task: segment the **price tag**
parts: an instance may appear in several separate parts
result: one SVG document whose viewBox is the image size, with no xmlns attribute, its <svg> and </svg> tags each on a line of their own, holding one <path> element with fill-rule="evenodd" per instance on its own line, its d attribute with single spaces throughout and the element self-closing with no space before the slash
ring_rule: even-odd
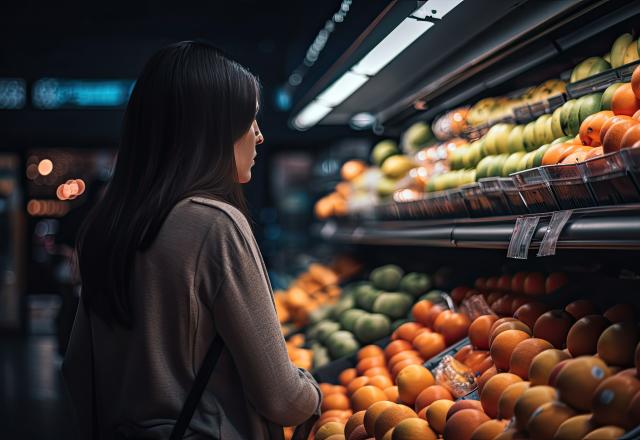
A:
<svg viewBox="0 0 640 440">
<path fill-rule="evenodd" d="M 529 247 L 532 239 L 537 227 L 540 217 L 536 216 L 530 217 L 518 217 L 512 234 L 508 249 L 507 257 L 517 259 L 527 259 Z"/>
<path fill-rule="evenodd" d="M 539 257 L 555 255 L 557 242 L 564 227 L 572 214 L 572 210 L 566 210 L 562 211 L 557 211 L 553 213 L 549 224 L 541 243 L 537 256 Z"/>
</svg>

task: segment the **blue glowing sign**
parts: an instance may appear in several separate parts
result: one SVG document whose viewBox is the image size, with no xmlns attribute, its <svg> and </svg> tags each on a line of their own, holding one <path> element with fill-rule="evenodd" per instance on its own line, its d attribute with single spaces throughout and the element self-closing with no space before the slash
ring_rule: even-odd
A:
<svg viewBox="0 0 640 440">
<path fill-rule="evenodd" d="M 20 109 L 24 107 L 26 103 L 26 84 L 23 79 L 13 78 L 4 78 L 0 80 L 0 109 Z"/>
<path fill-rule="evenodd" d="M 32 89 L 32 102 L 34 107 L 42 109 L 76 108 L 81 107 L 124 107 L 134 86 L 135 80 L 73 80 L 49 78 L 44 78 L 35 82 Z"/>
</svg>

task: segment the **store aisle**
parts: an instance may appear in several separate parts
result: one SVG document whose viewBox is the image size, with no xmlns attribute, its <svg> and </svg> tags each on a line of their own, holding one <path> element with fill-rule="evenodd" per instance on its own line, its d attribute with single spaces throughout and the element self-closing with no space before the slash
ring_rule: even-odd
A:
<svg viewBox="0 0 640 440">
<path fill-rule="evenodd" d="M 0 336 L 0 431 L 4 439 L 60 439 L 71 440 L 77 438 L 71 422 L 72 414 L 62 381 L 60 370 L 61 358 L 57 352 L 57 343 L 54 335 L 24 337 L 10 336 Z"/>
</svg>

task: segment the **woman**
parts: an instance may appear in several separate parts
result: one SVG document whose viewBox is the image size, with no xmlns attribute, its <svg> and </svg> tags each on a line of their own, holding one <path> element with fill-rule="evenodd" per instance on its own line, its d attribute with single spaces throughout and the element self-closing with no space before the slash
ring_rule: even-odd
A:
<svg viewBox="0 0 640 440">
<path fill-rule="evenodd" d="M 80 422 L 81 438 L 125 438 L 168 439 L 216 334 L 224 346 L 186 431 L 185 439 L 269 439 L 282 437 L 282 427 L 300 424 L 319 413 L 320 391 L 310 374 L 291 365 L 279 326 L 265 266 L 247 220 L 240 184 L 250 181 L 257 146 L 264 141 L 256 120 L 259 86 L 256 77 L 208 44 L 185 41 L 161 50 L 149 60 L 135 86 L 124 116 L 123 135 L 114 174 L 103 198 L 84 224 L 78 250 L 83 289 L 63 371 Z"/>
</svg>

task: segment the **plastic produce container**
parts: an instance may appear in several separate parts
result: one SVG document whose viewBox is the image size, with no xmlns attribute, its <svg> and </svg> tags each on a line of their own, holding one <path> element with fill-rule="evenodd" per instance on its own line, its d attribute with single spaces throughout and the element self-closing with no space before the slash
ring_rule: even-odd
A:
<svg viewBox="0 0 640 440">
<path fill-rule="evenodd" d="M 518 172 L 511 175 L 522 198 L 525 202 L 529 211 L 533 213 L 547 212 L 551 211 L 558 210 L 559 206 L 551 189 L 545 174 L 542 171 L 540 167 Z"/>
<path fill-rule="evenodd" d="M 640 192 L 640 148 L 632 148 L 630 149 L 625 149 L 621 151 L 622 156 L 624 160 L 626 169 L 628 173 L 634 182 L 637 188 Z"/>
<path fill-rule="evenodd" d="M 613 205 L 640 201 L 640 193 L 634 184 L 630 176 L 627 172 L 626 164 L 624 159 L 623 152 L 615 152 L 585 161 L 583 170 L 585 174 L 585 178 L 598 205 Z"/>
<path fill-rule="evenodd" d="M 465 204 L 471 217 L 483 217 L 492 215 L 491 205 L 487 197 L 482 192 L 478 183 L 463 185 L 461 189 Z"/>
<path fill-rule="evenodd" d="M 512 214 L 525 214 L 529 213 L 527 206 L 520 193 L 517 187 L 515 181 L 510 177 L 505 178 L 499 178 L 499 183 L 503 191 L 504 196 L 508 203 Z"/>
<path fill-rule="evenodd" d="M 479 184 L 482 194 L 488 199 L 491 209 L 493 215 L 508 215 L 512 213 L 508 201 L 500 184 L 500 178 L 491 177 L 493 178 L 488 178 L 480 179 Z"/>
<path fill-rule="evenodd" d="M 584 166 L 582 162 L 577 164 L 566 164 L 550 165 L 542 167 L 542 173 L 545 174 L 551 188 L 561 209 L 568 209 L 581 208 L 595 206 L 596 202 L 591 194 L 589 187 L 585 179 L 583 170 Z"/>
<path fill-rule="evenodd" d="M 468 217 L 468 213 L 463 194 L 462 190 L 458 189 L 447 190 L 447 196 L 452 212 L 453 217 L 458 218 Z"/>
</svg>

